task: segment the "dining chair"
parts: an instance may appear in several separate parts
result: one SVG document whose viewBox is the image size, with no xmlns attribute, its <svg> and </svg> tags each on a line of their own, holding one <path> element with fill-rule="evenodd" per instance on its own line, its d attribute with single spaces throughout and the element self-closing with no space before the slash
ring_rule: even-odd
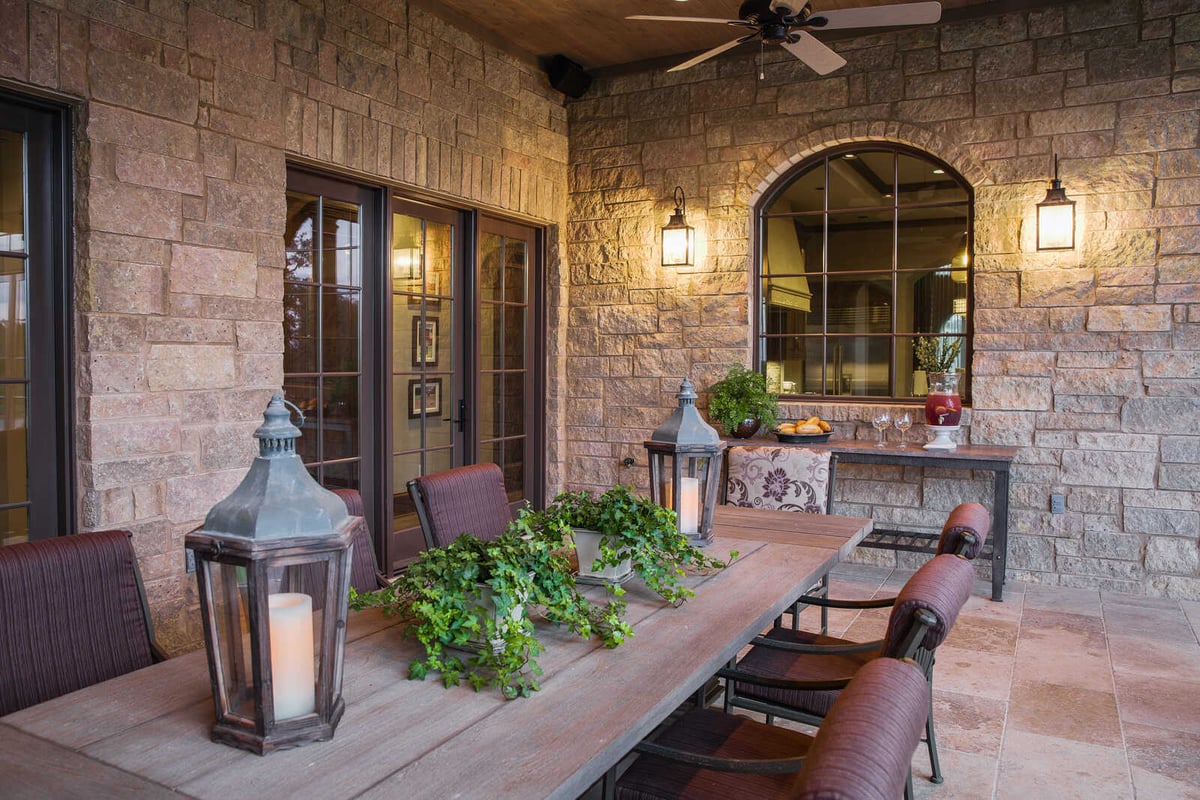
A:
<svg viewBox="0 0 1200 800">
<path fill-rule="evenodd" d="M 485 541 L 494 540 L 502 534 L 512 519 L 511 511 L 502 473 L 498 465 L 487 463 L 458 467 L 412 479 L 406 484 L 415 506 L 427 548 L 444 547 L 464 532 Z"/>
<path fill-rule="evenodd" d="M 776 716 L 808 724 L 819 724 L 837 697 L 836 681 L 847 682 L 865 663 L 881 657 L 911 658 L 923 669 L 927 682 L 927 704 L 926 739 L 934 784 L 942 782 L 933 723 L 932 692 L 935 650 L 945 639 L 971 593 L 975 577 L 970 561 L 958 555 L 943 554 L 934 557 L 911 576 L 894 600 L 883 639 L 861 643 L 810 632 L 778 627 L 755 639 L 749 651 L 733 665 L 717 673 L 725 679 L 725 709 L 740 708 L 765 713 L 769 724 Z"/>
<path fill-rule="evenodd" d="M 386 587 L 391 581 L 379 570 L 369 529 L 364 524 L 356 532 L 353 544 L 350 584 L 358 592 L 367 592 Z M 365 511 L 360 491 L 353 489 L 342 488 L 332 490 L 344 503 L 349 514 L 353 516 L 365 517 Z"/>
<path fill-rule="evenodd" d="M 735 506 L 826 514 L 831 509 L 838 456 L 830 451 L 795 447 L 769 446 L 734 446 L 727 449 L 724 503 Z"/>
<path fill-rule="evenodd" d="M 949 553 L 973 560 L 981 554 L 990 531 L 991 517 L 987 509 L 979 503 L 961 503 L 950 512 L 939 537 L 934 555 Z M 863 601 L 829 598 L 829 577 L 827 573 L 812 590 L 799 598 L 798 603 L 792 607 L 793 613 L 804 610 L 799 606 L 814 606 L 820 608 L 821 634 L 828 634 L 828 616 L 830 608 L 853 610 L 891 607 L 896 597 L 875 598 Z M 793 629 L 798 627 L 797 619 L 793 615 Z"/>
<path fill-rule="evenodd" d="M 143 586 L 129 531 L 115 530 L 58 537 L 0 547 L 0 664 L 0 716 L 165 660 L 155 642 Z"/>
<path fill-rule="evenodd" d="M 834 703 L 815 736 L 711 709 L 694 709 L 684 714 L 653 739 L 637 745 L 638 758 L 616 782 L 614 796 L 620 800 L 722 800 L 729 798 L 772 798 L 894 800 L 909 790 L 911 757 L 918 743 L 926 714 L 926 681 L 915 662 L 882 657 L 864 665 Z"/>
</svg>

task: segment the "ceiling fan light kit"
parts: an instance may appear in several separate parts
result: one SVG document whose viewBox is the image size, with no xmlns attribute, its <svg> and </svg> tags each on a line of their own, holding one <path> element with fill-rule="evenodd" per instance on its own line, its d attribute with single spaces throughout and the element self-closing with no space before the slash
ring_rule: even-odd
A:
<svg viewBox="0 0 1200 800">
<path fill-rule="evenodd" d="M 782 0 L 745 0 L 739 9 L 738 19 L 637 15 L 626 17 L 632 20 L 686 22 L 720 24 L 751 31 L 735 39 L 712 48 L 667 70 L 671 72 L 685 70 L 746 42 L 759 39 L 762 44 L 779 45 L 821 75 L 828 74 L 845 65 L 845 59 L 809 33 L 807 29 L 828 30 L 906 26 L 936 23 L 941 17 L 941 2 L 921 2 L 816 12 L 807 1 L 797 10 Z"/>
</svg>

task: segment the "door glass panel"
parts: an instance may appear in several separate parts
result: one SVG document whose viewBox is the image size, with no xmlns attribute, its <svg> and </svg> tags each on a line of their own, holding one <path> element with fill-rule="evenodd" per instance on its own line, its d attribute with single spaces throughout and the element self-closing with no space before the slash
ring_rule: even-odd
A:
<svg viewBox="0 0 1200 800">
<path fill-rule="evenodd" d="M 526 475 L 524 454 L 526 445 L 524 437 L 515 439 L 495 441 L 484 445 L 480 455 L 480 461 L 496 463 L 500 466 L 504 477 L 505 486 L 510 502 L 514 502 L 523 498 Z"/>
<path fill-rule="evenodd" d="M 361 318 L 362 260 L 360 206 L 321 195 L 288 190 L 285 230 L 286 260 L 284 294 L 284 383 L 287 399 L 296 404 L 306 416 L 297 452 L 316 479 L 329 488 L 357 488 L 361 469 L 360 426 L 362 322 Z"/>
<path fill-rule="evenodd" d="M 3 427 L 0 431 L 0 503 L 22 502 L 28 500 L 26 434 L 27 428 L 25 395 L 26 383 L 0 384 L 0 423 Z"/>
<path fill-rule="evenodd" d="M 456 376 L 460 358 L 455 335 L 456 230 L 453 224 L 441 220 L 449 215 L 444 211 L 431 209 L 428 217 L 418 213 L 392 213 L 391 271 L 392 303 L 391 371 L 392 375 L 393 533 L 417 527 L 406 485 L 409 480 L 455 466 L 457 402 Z"/>
<path fill-rule="evenodd" d="M 503 299 L 508 302 L 520 304 L 526 301 L 526 284 L 528 277 L 527 250 L 526 242 L 519 239 L 508 238 L 505 243 Z"/>
<path fill-rule="evenodd" d="M 0 257 L 0 378 L 11 379 L 24 379 L 26 375 L 26 327 L 27 301 L 25 271 L 26 263 L 24 258 Z"/>
<path fill-rule="evenodd" d="M 21 252 L 25 251 L 24 136 L 20 131 L 0 130 L 0 251 Z"/>
</svg>

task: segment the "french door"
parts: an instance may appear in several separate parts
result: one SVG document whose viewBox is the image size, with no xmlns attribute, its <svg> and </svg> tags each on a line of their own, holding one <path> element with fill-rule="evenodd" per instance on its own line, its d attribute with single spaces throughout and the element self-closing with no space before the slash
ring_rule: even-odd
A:
<svg viewBox="0 0 1200 800">
<path fill-rule="evenodd" d="M 393 198 L 391 220 L 388 380 L 390 436 L 391 538 L 388 552 L 395 566 L 419 552 L 424 543 L 406 483 L 413 478 L 470 463 L 496 462 L 503 471 L 510 502 L 515 506 L 526 500 L 541 501 L 540 408 L 541 338 L 533 334 L 540 321 L 537 229 L 470 213 Z"/>
<path fill-rule="evenodd" d="M 69 113 L 64 109 L 0 92 L 0 546 L 72 533 L 75 525 L 71 502 L 74 492 L 71 472 L 70 289 L 67 226 L 70 182 L 67 167 Z"/>
</svg>

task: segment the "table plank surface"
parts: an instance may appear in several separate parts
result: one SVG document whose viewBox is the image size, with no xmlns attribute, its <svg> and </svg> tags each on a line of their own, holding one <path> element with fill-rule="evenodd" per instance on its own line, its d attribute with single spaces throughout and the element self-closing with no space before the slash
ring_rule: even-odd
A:
<svg viewBox="0 0 1200 800">
<path fill-rule="evenodd" d="M 667 605 L 636 579 L 627 584 L 628 618 L 636 634 L 615 651 L 539 620 L 543 690 L 526 699 L 504 701 L 496 691 L 475 692 L 466 686 L 444 689 L 435 676 L 423 682 L 407 681 L 407 662 L 420 654 L 420 643 L 402 637 L 395 619 L 374 611 L 351 614 L 343 691 L 347 709 L 333 740 L 261 757 L 208 740 L 213 714 L 205 657 L 201 650 L 0 718 L 0 797 L 68 796 L 48 773 L 43 784 L 37 773 L 59 769 L 78 778 L 79 796 L 154 796 L 171 789 L 179 796 L 220 799 L 252 796 L 259 800 L 301 797 L 576 797 L 615 763 L 756 634 L 870 530 L 870 520 L 798 514 L 721 509 L 710 554 L 721 558 L 734 549 L 741 554 L 729 569 L 687 578 L 696 595 L 677 609 Z M 587 587 L 588 593 L 601 598 L 602 587 Z"/>
</svg>

